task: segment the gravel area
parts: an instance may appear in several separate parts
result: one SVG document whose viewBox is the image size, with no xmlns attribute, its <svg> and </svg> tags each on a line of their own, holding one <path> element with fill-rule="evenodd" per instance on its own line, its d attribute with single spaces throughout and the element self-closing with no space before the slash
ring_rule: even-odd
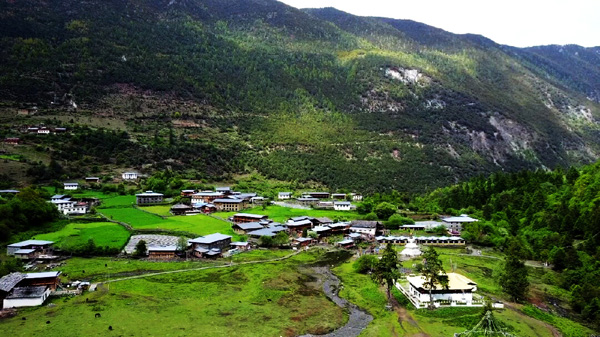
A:
<svg viewBox="0 0 600 337">
<path fill-rule="evenodd" d="M 146 242 L 146 247 L 155 247 L 176 246 L 179 239 L 180 238 L 176 236 L 158 235 L 133 235 L 123 250 L 128 254 L 132 254 L 133 253 L 138 242 L 142 240 Z"/>
<path fill-rule="evenodd" d="M 373 319 L 371 315 L 362 310 L 357 306 L 338 296 L 338 292 L 340 284 L 340 280 L 326 267 L 315 267 L 314 270 L 321 279 L 323 283 L 323 289 L 327 297 L 339 306 L 343 308 L 348 308 L 349 312 L 349 318 L 347 323 L 342 327 L 328 334 L 322 335 L 314 335 L 310 334 L 299 336 L 302 337 L 314 337 L 318 336 L 335 337 L 357 337 L 364 330 Z"/>
</svg>

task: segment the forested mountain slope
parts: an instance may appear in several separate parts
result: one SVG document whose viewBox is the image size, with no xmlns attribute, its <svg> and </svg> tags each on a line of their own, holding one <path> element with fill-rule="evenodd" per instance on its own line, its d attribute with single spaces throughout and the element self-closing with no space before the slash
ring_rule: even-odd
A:
<svg viewBox="0 0 600 337">
<path fill-rule="evenodd" d="M 565 60 L 544 49 L 519 49 L 500 45 L 477 35 L 456 35 L 412 21 L 357 17 L 334 9 L 298 10 L 273 0 L 160 0 L 52 1 L 0 1 L 0 107 L 5 125 L 27 125 L 43 121 L 72 127 L 89 139 L 99 139 L 98 126 L 114 129 L 120 120 L 119 146 L 124 154 L 105 162 L 92 151 L 86 161 L 80 155 L 81 135 L 74 135 L 57 142 L 26 136 L 26 143 L 46 149 L 45 154 L 72 174 L 87 174 L 95 164 L 102 172 L 121 167 L 193 169 L 199 178 L 216 178 L 255 170 L 281 180 L 318 181 L 337 189 L 422 191 L 481 173 L 592 162 L 600 155 L 597 93 L 598 50 L 581 48 Z M 14 111 L 26 102 L 36 102 L 41 112 L 33 118 L 14 118 Z M 3 128 L 1 136 L 16 136 L 17 128 Z M 36 174 L 37 179 L 65 178 L 59 175 Z"/>
</svg>

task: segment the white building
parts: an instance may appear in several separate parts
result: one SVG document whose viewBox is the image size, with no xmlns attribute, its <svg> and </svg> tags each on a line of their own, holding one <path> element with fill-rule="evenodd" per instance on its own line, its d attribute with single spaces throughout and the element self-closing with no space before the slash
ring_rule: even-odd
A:
<svg viewBox="0 0 600 337">
<path fill-rule="evenodd" d="M 376 236 L 380 226 L 380 223 L 377 221 L 373 221 L 355 220 L 350 223 L 350 232 L 357 233 L 367 236 Z"/>
<path fill-rule="evenodd" d="M 88 210 L 88 206 L 86 203 L 80 202 L 74 202 L 69 206 L 65 207 L 60 211 L 62 211 L 64 215 L 82 215 L 86 214 Z"/>
<path fill-rule="evenodd" d="M 278 195 L 278 199 L 281 200 L 286 200 L 291 198 L 292 194 L 291 192 L 279 192 Z"/>
<path fill-rule="evenodd" d="M 363 200 L 363 196 L 360 194 L 354 193 L 349 194 L 351 195 L 353 201 L 361 201 Z"/>
<path fill-rule="evenodd" d="M 73 207 L 76 203 L 75 201 L 71 201 L 69 197 L 68 199 L 60 199 L 54 200 L 54 199 L 50 202 L 53 204 L 58 208 L 58 210 L 64 213 L 64 211 L 65 209 Z"/>
<path fill-rule="evenodd" d="M 64 183 L 64 189 L 67 190 L 77 190 L 79 188 L 79 184 L 75 182 L 76 183 Z"/>
<path fill-rule="evenodd" d="M 122 179 L 127 180 L 137 180 L 138 178 L 138 173 L 134 172 L 124 172 L 122 175 Z"/>
<path fill-rule="evenodd" d="M 334 202 L 333 204 L 334 210 L 341 211 L 350 211 L 353 207 L 353 205 L 349 202 Z"/>
<path fill-rule="evenodd" d="M 477 284 L 465 276 L 455 273 L 448 273 L 448 288 L 444 289 L 441 285 L 437 284 L 432 293 L 434 302 L 437 301 L 444 305 L 452 305 L 477 306 L 482 305 L 478 302 L 473 304 L 473 294 L 477 289 Z M 429 305 L 430 298 L 429 295 L 429 287 L 425 284 L 426 280 L 424 276 L 421 275 L 417 276 L 411 276 L 407 277 L 408 284 L 408 289 L 403 288 L 398 285 L 399 289 L 404 292 L 415 306 L 419 307 Z"/>
<path fill-rule="evenodd" d="M 477 219 L 472 218 L 465 214 L 461 214 L 460 216 L 456 217 L 450 217 L 442 219 L 443 222 L 446 223 L 447 227 L 450 232 L 455 232 L 459 233 L 462 229 L 462 225 L 466 223 L 470 223 L 480 221 Z"/>
<path fill-rule="evenodd" d="M 46 286 L 35 286 L 31 287 L 17 287 L 13 288 L 3 301 L 3 308 L 13 308 L 22 307 L 37 306 L 42 305 L 51 293 L 51 289 Z"/>
</svg>

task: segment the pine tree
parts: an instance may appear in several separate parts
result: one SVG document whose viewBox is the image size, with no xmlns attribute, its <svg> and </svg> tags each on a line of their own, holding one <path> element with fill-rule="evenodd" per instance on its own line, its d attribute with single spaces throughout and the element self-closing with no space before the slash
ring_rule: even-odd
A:
<svg viewBox="0 0 600 337">
<path fill-rule="evenodd" d="M 512 241 L 509 245 L 505 262 L 503 275 L 500 280 L 503 290 L 509 295 L 513 301 L 520 302 L 526 299 L 529 283 L 527 279 L 528 273 L 524 263 L 520 258 L 520 248 L 518 242 Z"/>
<path fill-rule="evenodd" d="M 424 285 L 429 291 L 430 302 L 429 305 L 429 309 L 434 309 L 433 292 L 439 285 L 446 290 L 448 287 L 448 277 L 445 273 L 439 255 L 432 246 L 429 249 L 423 252 L 424 264 L 418 266 L 417 270 L 422 273 L 426 280 Z"/>
<path fill-rule="evenodd" d="M 382 258 L 378 262 L 373 271 L 372 276 L 373 280 L 382 285 L 386 285 L 387 295 L 389 300 L 391 294 L 391 289 L 394 284 L 399 277 L 399 273 L 398 266 L 399 263 L 396 251 L 391 243 L 388 243 L 383 253 Z"/>
</svg>

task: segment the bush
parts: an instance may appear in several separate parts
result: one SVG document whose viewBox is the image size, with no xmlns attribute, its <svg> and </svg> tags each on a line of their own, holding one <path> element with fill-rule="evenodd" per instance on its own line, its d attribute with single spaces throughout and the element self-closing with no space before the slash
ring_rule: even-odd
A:
<svg viewBox="0 0 600 337">
<path fill-rule="evenodd" d="M 387 219 L 391 216 L 396 213 L 397 209 L 398 208 L 394 205 L 390 203 L 386 202 L 381 202 L 383 203 L 378 204 L 375 209 L 374 211 L 377 215 L 379 219 L 383 219 L 381 220 Z"/>
<path fill-rule="evenodd" d="M 389 217 L 388 221 L 384 223 L 385 228 L 390 229 L 398 229 L 401 225 L 410 224 L 414 224 L 414 220 L 411 219 L 407 217 L 404 217 L 398 214 L 393 214 L 393 215 Z"/>
<path fill-rule="evenodd" d="M 377 220 L 377 214 L 376 214 L 372 212 L 368 214 L 364 217 L 364 220 L 368 220 L 370 221 Z"/>
<path fill-rule="evenodd" d="M 353 268 L 354 268 L 356 272 L 363 274 L 369 273 L 370 272 L 374 269 L 378 262 L 378 258 L 376 256 L 372 255 L 364 255 L 360 257 L 353 263 Z"/>
</svg>

